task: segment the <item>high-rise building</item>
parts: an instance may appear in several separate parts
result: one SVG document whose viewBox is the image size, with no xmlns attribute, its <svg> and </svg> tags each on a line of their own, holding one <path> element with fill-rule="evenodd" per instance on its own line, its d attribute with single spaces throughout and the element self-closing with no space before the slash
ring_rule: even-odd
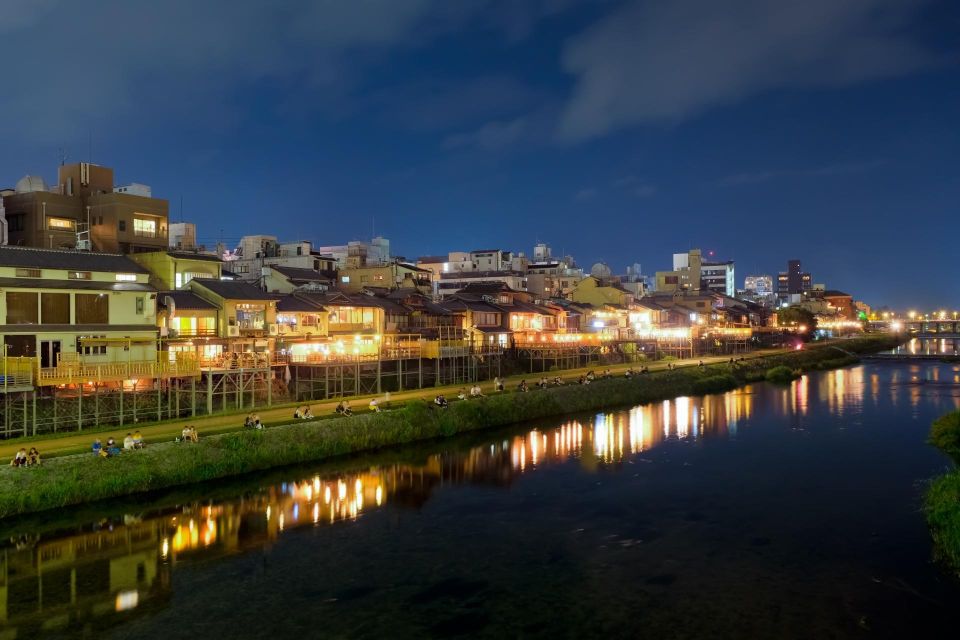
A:
<svg viewBox="0 0 960 640">
<path fill-rule="evenodd" d="M 787 262 L 787 271 L 779 273 L 777 283 L 777 297 L 782 300 L 787 298 L 792 295 L 797 295 L 809 291 L 812 287 L 812 275 L 808 272 L 803 272 L 800 260 L 794 259 Z"/>
<path fill-rule="evenodd" d="M 744 283 L 744 288 L 745 292 L 758 297 L 770 296 L 774 293 L 772 276 L 767 275 L 746 276 Z"/>
<path fill-rule="evenodd" d="M 733 297 L 734 297 L 736 292 L 735 283 L 735 271 L 734 260 L 722 262 L 701 262 L 701 290 L 707 290 Z"/>
<path fill-rule="evenodd" d="M 687 252 L 673 254 L 673 271 L 657 271 L 655 285 L 657 292 L 702 291 L 711 291 L 733 297 L 736 293 L 734 261 L 717 262 L 703 260 L 701 249 L 692 249 Z"/>
</svg>

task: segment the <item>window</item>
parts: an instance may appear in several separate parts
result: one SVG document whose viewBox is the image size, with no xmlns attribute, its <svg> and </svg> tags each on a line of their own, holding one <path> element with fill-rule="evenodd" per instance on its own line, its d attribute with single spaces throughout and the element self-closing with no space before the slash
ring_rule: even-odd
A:
<svg viewBox="0 0 960 640">
<path fill-rule="evenodd" d="M 24 220 L 25 214 L 15 214 L 7 216 L 8 226 L 8 230 L 12 232 L 23 231 L 24 229 Z"/>
<path fill-rule="evenodd" d="M 350 276 L 342 276 L 341 278 L 341 282 L 346 284 L 350 283 Z"/>
<path fill-rule="evenodd" d="M 71 219 L 48 217 L 47 220 L 47 226 L 48 230 L 75 231 L 76 227 L 76 221 Z"/>
<path fill-rule="evenodd" d="M 78 336 L 76 341 L 78 353 L 84 355 L 105 355 L 107 351 L 107 347 L 105 342 L 101 343 L 95 342 L 99 339 L 105 339 L 106 336 Z"/>
<path fill-rule="evenodd" d="M 40 299 L 41 309 L 41 322 L 44 324 L 70 324 L 70 293 L 49 293 L 43 292 Z"/>
<path fill-rule="evenodd" d="M 7 291 L 6 296 L 6 303 L 7 309 L 6 320 L 6 324 L 39 324 L 38 294 L 34 292 Z"/>
<path fill-rule="evenodd" d="M 106 294 L 75 294 L 76 320 L 76 324 L 108 324 L 109 320 L 109 296 Z"/>
<path fill-rule="evenodd" d="M 126 231 L 126 221 L 124 220 L 119 220 L 118 223 L 118 229 L 121 233 Z"/>
<path fill-rule="evenodd" d="M 39 278 L 43 275 L 41 269 L 31 268 L 16 268 L 16 276 L 24 278 Z"/>
<path fill-rule="evenodd" d="M 69 271 L 68 274 L 68 279 L 75 280 L 91 280 L 92 276 L 91 272 L 87 271 Z"/>
<path fill-rule="evenodd" d="M 157 237 L 157 221 L 153 219 L 148 219 L 134 218 L 134 232 L 136 236 L 152 238 Z"/>
<path fill-rule="evenodd" d="M 361 275 L 360 280 L 361 283 L 365 283 L 369 281 L 369 276 L 367 275 Z"/>
<path fill-rule="evenodd" d="M 137 315 L 143 315 L 145 311 L 145 299 L 142 295 L 136 298 L 136 303 L 135 310 Z"/>
<path fill-rule="evenodd" d="M 117 273 L 115 276 L 116 281 L 121 282 L 136 282 L 137 278 L 136 274 Z"/>
</svg>

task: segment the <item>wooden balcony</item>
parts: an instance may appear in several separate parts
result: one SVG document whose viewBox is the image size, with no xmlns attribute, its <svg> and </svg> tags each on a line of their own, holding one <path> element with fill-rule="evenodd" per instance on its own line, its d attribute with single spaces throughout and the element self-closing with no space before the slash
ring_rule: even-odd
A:
<svg viewBox="0 0 960 640">
<path fill-rule="evenodd" d="M 148 379 L 198 376 L 200 372 L 200 364 L 196 359 L 182 354 L 173 362 L 164 360 L 99 363 L 89 363 L 82 360 L 59 363 L 57 367 L 37 368 L 36 386 L 52 386 L 91 383 L 118 382 L 133 379 Z"/>
</svg>

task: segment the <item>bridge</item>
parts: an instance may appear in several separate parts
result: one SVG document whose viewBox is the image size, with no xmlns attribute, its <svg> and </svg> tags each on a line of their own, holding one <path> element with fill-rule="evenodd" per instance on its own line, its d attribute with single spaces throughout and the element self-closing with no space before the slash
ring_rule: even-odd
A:
<svg viewBox="0 0 960 640">
<path fill-rule="evenodd" d="M 960 320 L 908 320 L 903 322 L 903 329 L 905 334 L 913 337 L 924 338 L 931 338 L 960 339 Z"/>
</svg>

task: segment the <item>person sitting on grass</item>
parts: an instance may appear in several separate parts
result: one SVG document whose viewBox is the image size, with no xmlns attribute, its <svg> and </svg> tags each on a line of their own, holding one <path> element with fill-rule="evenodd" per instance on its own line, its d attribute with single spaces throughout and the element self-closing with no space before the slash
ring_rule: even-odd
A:
<svg viewBox="0 0 960 640">
<path fill-rule="evenodd" d="M 645 374 L 649 373 L 649 369 L 648 366 L 643 366 L 640 371 L 640 373 Z"/>
<path fill-rule="evenodd" d="M 99 438 L 98 438 L 93 441 L 92 450 L 93 454 L 99 456 L 103 448 L 102 444 Z"/>
<path fill-rule="evenodd" d="M 379 407 L 379 404 L 376 398 L 372 398 L 369 403 L 369 410 L 374 413 L 380 413 L 381 411 Z"/>
<path fill-rule="evenodd" d="M 190 428 L 190 441 L 196 443 L 199 441 L 199 435 L 196 427 L 191 425 Z"/>
<path fill-rule="evenodd" d="M 548 385 L 548 382 L 546 377 L 541 377 L 541 378 L 538 383 L 537 386 L 542 389 L 546 389 Z"/>
<path fill-rule="evenodd" d="M 521 382 L 519 383 L 517 388 L 518 392 L 527 392 L 528 388 L 527 384 L 525 380 L 521 380 Z"/>
<path fill-rule="evenodd" d="M 502 380 L 498 377 L 495 377 L 494 382 L 494 387 L 495 391 L 500 392 L 504 391 L 504 384 Z"/>
<path fill-rule="evenodd" d="M 30 451 L 29 451 L 27 460 L 27 464 L 31 466 L 39 466 L 41 463 L 41 457 L 39 451 L 36 447 L 31 447 Z"/>
<path fill-rule="evenodd" d="M 624 374 L 625 378 L 631 378 L 633 374 L 633 372 L 632 368 L 628 368 L 625 372 Z"/>
<path fill-rule="evenodd" d="M 604 378 L 608 378 L 612 377 L 612 375 L 610 370 L 609 368 L 605 370 L 602 376 Z"/>
<path fill-rule="evenodd" d="M 698 367 L 702 368 L 703 367 L 705 366 L 703 360 L 699 360 Z"/>
<path fill-rule="evenodd" d="M 119 447 L 113 437 L 109 437 L 107 441 L 106 449 L 109 456 L 116 456 L 120 455 L 121 451 Z"/>
<path fill-rule="evenodd" d="M 132 451 L 134 448 L 134 440 L 132 434 L 128 432 L 125 437 L 123 443 L 123 449 L 127 451 Z"/>
<path fill-rule="evenodd" d="M 11 462 L 11 466 L 15 467 L 19 467 L 26 466 L 28 457 L 27 452 L 25 448 L 21 448 L 15 455 Z"/>
<path fill-rule="evenodd" d="M 352 416 L 352 411 L 349 406 L 345 401 L 341 401 L 336 408 L 336 413 L 345 416 Z"/>
<path fill-rule="evenodd" d="M 458 400 L 466 400 L 466 397 L 467 398 L 465 389 L 461 388 L 458 392 L 457 396 Z"/>
<path fill-rule="evenodd" d="M 293 415 L 294 419 L 301 419 L 304 417 L 300 406 L 298 406 L 295 410 L 295 411 Z"/>
<path fill-rule="evenodd" d="M 305 404 L 304 409 L 302 416 L 303 419 L 313 419 L 314 417 L 310 406 Z"/>
<path fill-rule="evenodd" d="M 434 403 L 437 407 L 445 409 L 449 406 L 447 401 L 443 395 L 437 395 L 434 400 Z"/>
<path fill-rule="evenodd" d="M 138 429 L 133 435 L 134 448 L 138 449 L 142 449 L 146 446 L 141 433 Z"/>
<path fill-rule="evenodd" d="M 554 379 L 554 384 L 557 386 L 562 386 L 564 383 L 561 377 L 557 375 Z"/>
<path fill-rule="evenodd" d="M 485 397 L 479 384 L 474 384 L 471 388 L 470 393 L 471 398 Z"/>
<path fill-rule="evenodd" d="M 591 382 L 596 378 L 595 374 L 591 369 L 586 375 L 586 380 L 587 382 Z"/>
<path fill-rule="evenodd" d="M 188 442 L 191 438 L 190 427 L 191 426 L 187 425 L 182 428 L 181 437 L 180 442 Z"/>
<path fill-rule="evenodd" d="M 252 416 L 252 414 L 247 414 L 244 421 L 244 428 L 252 428 L 254 424 Z"/>
</svg>

